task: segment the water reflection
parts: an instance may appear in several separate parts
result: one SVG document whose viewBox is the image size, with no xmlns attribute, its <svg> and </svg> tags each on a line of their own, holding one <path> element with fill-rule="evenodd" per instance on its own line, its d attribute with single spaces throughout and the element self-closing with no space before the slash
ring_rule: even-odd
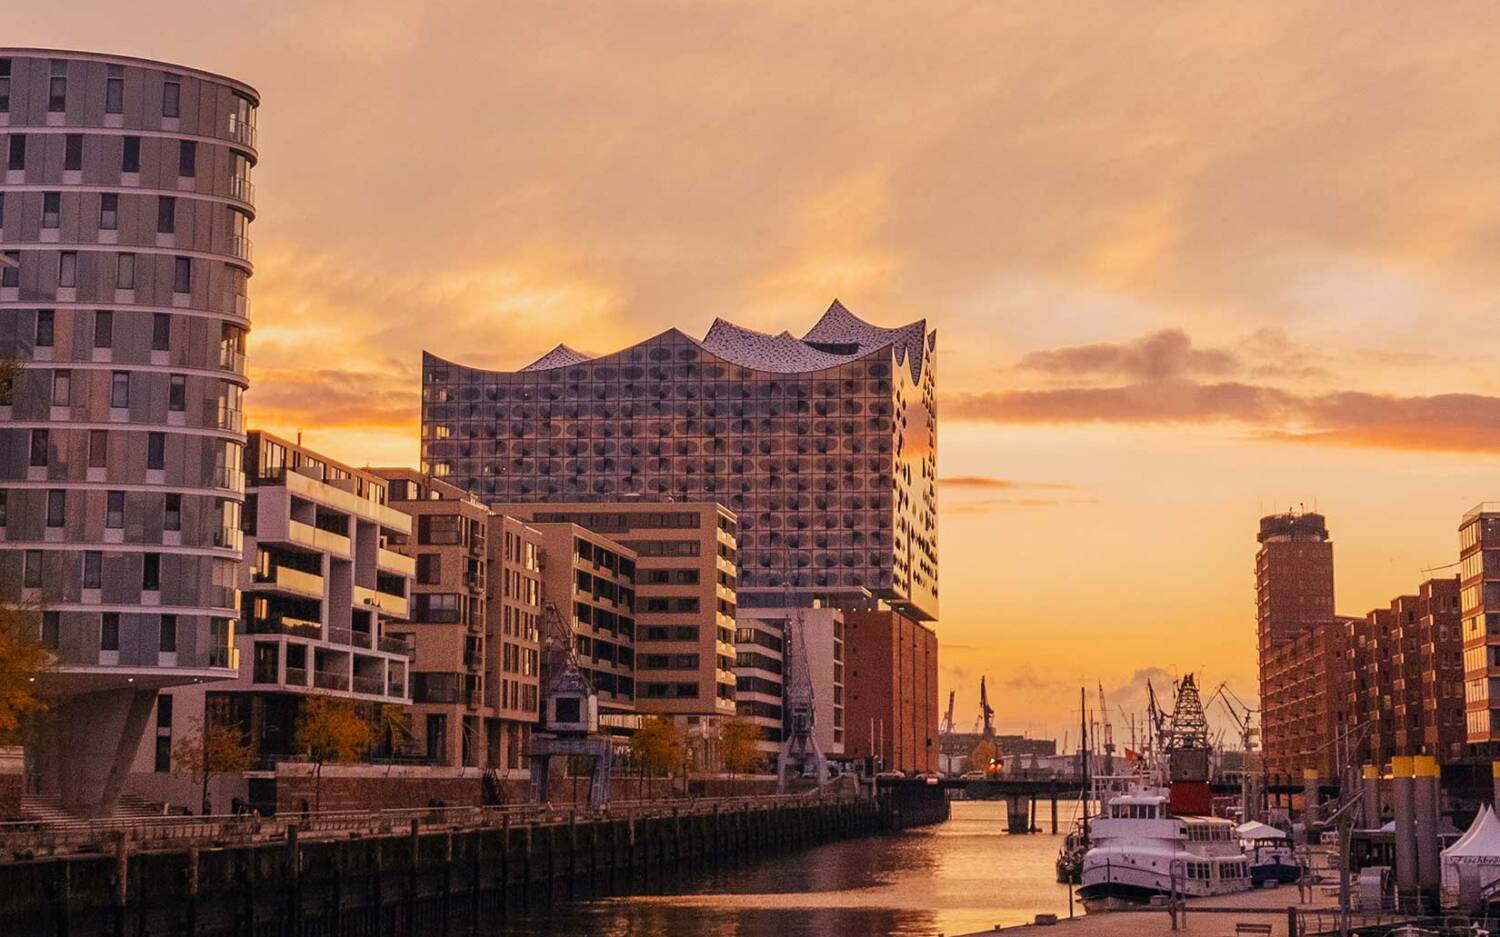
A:
<svg viewBox="0 0 1500 937">
<path fill-rule="evenodd" d="M 1004 832 L 1004 805 L 996 802 L 956 802 L 952 819 L 942 825 L 899 835 L 832 844 L 739 867 L 710 870 L 662 894 L 579 902 L 513 922 L 504 933 L 540 937 L 586 934 L 625 937 L 797 937 L 958 934 L 1029 921 L 1038 912 L 1068 913 L 1068 890 L 1054 881 L 1053 863 L 1061 838 L 1049 835 L 1011 836 Z M 1067 805 L 1061 823 L 1070 824 L 1074 807 Z"/>
</svg>

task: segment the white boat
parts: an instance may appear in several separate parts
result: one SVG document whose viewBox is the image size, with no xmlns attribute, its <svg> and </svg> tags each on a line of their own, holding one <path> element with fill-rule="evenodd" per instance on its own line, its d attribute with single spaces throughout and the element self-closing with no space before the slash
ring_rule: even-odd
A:
<svg viewBox="0 0 1500 937">
<path fill-rule="evenodd" d="M 1102 814 L 1090 822 L 1093 847 L 1083 856 L 1079 894 L 1088 912 L 1147 903 L 1160 896 L 1202 897 L 1250 890 L 1249 861 L 1242 850 L 1232 821 L 1209 816 L 1179 816 L 1171 813 L 1168 793 L 1160 788 L 1143 788 L 1111 798 Z"/>
</svg>

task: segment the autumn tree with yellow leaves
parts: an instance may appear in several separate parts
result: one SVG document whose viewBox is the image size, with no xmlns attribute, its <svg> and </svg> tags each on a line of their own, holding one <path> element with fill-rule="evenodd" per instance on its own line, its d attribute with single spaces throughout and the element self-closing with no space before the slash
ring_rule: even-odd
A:
<svg viewBox="0 0 1500 937">
<path fill-rule="evenodd" d="M 177 767 L 199 780 L 201 785 L 200 810 L 206 816 L 210 811 L 208 789 L 211 778 L 217 774 L 237 774 L 247 770 L 253 765 L 254 749 L 246 735 L 237 728 L 209 720 L 195 719 L 189 732 L 180 739 L 173 748 L 172 755 Z"/>
<path fill-rule="evenodd" d="M 375 742 L 375 730 L 370 721 L 360 715 L 350 703 L 314 696 L 303 701 L 295 732 L 295 747 L 315 763 L 314 782 L 314 810 L 320 809 L 321 795 L 321 774 L 323 765 L 328 762 L 339 764 L 357 762 Z"/>
</svg>

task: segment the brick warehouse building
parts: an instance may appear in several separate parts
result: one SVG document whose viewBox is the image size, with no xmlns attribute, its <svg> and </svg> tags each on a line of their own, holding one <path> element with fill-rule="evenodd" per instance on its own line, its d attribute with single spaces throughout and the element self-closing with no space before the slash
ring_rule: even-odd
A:
<svg viewBox="0 0 1500 937">
<path fill-rule="evenodd" d="M 890 608 L 844 609 L 845 725 L 845 754 L 853 759 L 875 755 L 882 770 L 898 770 L 909 773 L 938 770 L 938 734 L 937 637 L 929 627 Z"/>
</svg>

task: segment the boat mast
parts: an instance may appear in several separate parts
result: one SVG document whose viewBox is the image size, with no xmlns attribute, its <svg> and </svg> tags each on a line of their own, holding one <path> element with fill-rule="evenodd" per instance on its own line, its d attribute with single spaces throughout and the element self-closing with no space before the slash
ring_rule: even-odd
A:
<svg viewBox="0 0 1500 937">
<path fill-rule="evenodd" d="M 1086 697 L 1086 688 L 1080 686 L 1080 737 L 1079 752 L 1081 764 L 1082 790 L 1082 819 L 1083 841 L 1086 847 L 1089 841 L 1089 817 L 1090 775 L 1088 739 L 1088 727 Z"/>
</svg>

